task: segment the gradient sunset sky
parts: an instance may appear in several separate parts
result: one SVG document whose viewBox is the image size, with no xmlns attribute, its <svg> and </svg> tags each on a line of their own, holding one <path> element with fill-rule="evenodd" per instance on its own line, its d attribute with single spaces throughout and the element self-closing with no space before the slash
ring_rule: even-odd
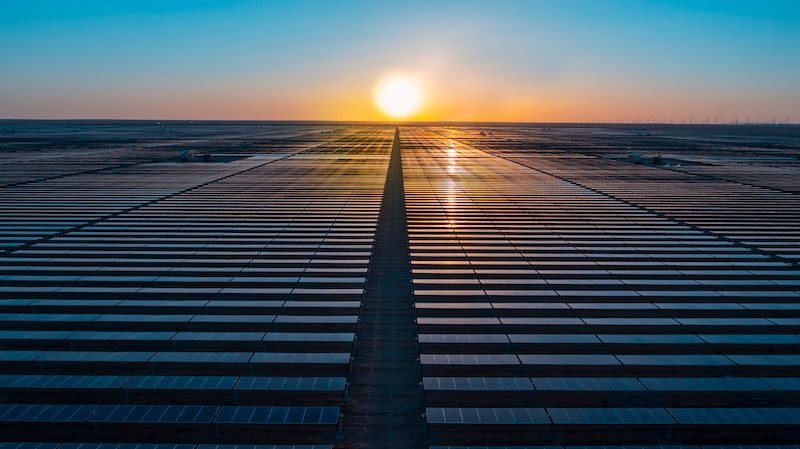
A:
<svg viewBox="0 0 800 449">
<path fill-rule="evenodd" d="M 702 120 L 800 121 L 800 1 L 425 1 L 289 1 L 285 2 L 251 1 L 3 0 L 0 7 L 0 118 L 254 119 L 385 120 L 373 101 L 373 86 L 388 73 L 402 73 L 418 79 L 424 90 L 424 106 L 412 119 L 493 121 Z"/>
</svg>

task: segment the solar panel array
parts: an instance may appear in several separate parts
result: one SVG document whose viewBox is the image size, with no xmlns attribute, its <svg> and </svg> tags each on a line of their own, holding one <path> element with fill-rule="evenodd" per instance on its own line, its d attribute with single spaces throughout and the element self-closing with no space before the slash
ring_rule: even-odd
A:
<svg viewBox="0 0 800 449">
<path fill-rule="evenodd" d="M 339 128 L 331 133 L 316 127 L 293 138 L 275 130 L 277 140 L 238 150 L 240 158 L 203 163 L 158 160 L 94 172 L 92 164 L 54 178 L 48 176 L 0 190 L 0 213 L 6 250 L 0 257 L 0 433 L 5 441 L 54 441 L 52 448 L 74 449 L 68 442 L 105 442 L 96 449 L 132 443 L 189 443 L 186 448 L 269 448 L 262 444 L 321 444 L 327 448 L 334 441 L 344 399 L 360 306 L 372 248 L 393 135 L 393 128 Z M 209 442 L 260 444 L 256 446 L 194 446 Z"/>
<path fill-rule="evenodd" d="M 646 166 L 553 147 L 562 144 L 560 132 L 507 129 L 414 129 L 403 129 L 402 141 L 410 248 L 429 436 L 434 444 L 547 444 L 794 443 L 800 427 L 800 301 L 796 230 L 800 228 L 800 203 L 792 193 L 683 174 L 662 167 Z M 600 149 L 605 141 L 583 137 Z"/>
<path fill-rule="evenodd" d="M 353 435 L 378 436 L 399 446 L 438 449 L 800 449 L 800 211 L 796 128 L 551 126 L 401 128 L 396 147 L 394 127 L 244 124 L 147 124 L 71 125 L 67 124 L 0 125 L 0 379 L 0 449 L 319 449 L 367 447 L 369 442 L 348 440 Z M 180 162 L 176 155 L 184 146 L 217 154 L 210 162 Z M 411 261 L 411 295 L 387 286 L 409 283 L 396 260 Z M 378 272 L 391 277 L 380 289 Z M 394 431 L 388 423 L 419 431 Z"/>
<path fill-rule="evenodd" d="M 150 162 L 175 160 L 179 152 L 188 149 L 196 151 L 214 153 L 234 151 L 244 153 L 281 151 L 289 147 L 326 142 L 343 128 L 322 128 L 311 125 L 256 126 L 231 124 L 217 125 L 204 124 L 196 126 L 190 122 L 133 122 L 121 123 L 109 122 L 92 124 L 42 121 L 28 122 L 9 121 L 0 123 L 0 167 L 3 171 L 0 187 L 14 186 L 83 174 L 101 174 Z"/>
</svg>

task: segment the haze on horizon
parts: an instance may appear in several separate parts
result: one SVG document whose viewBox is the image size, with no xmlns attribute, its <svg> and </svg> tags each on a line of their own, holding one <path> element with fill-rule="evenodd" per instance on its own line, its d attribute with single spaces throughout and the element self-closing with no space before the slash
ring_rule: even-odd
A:
<svg viewBox="0 0 800 449">
<path fill-rule="evenodd" d="M 238 119 L 289 120 L 383 120 L 387 118 L 374 102 L 372 89 L 387 74 L 403 73 L 420 84 L 425 99 L 414 120 L 532 121 L 654 120 L 732 121 L 800 121 L 800 1 L 590 1 L 556 2 L 534 1 L 278 2 L 202 0 L 190 1 L 32 1 L 0 3 L 0 50 L 4 57 L 0 74 L 0 118 Z"/>
</svg>

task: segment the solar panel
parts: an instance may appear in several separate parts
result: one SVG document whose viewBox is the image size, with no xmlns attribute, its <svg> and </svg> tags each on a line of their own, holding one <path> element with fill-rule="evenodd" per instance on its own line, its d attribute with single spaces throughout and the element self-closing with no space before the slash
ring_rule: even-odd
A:
<svg viewBox="0 0 800 449">
<path fill-rule="evenodd" d="M 116 331 L 78 331 L 67 337 L 70 340 L 130 340 L 153 341 L 168 341 L 177 333 L 173 332 L 138 332 Z"/>
<path fill-rule="evenodd" d="M 676 422 L 665 409 L 658 408 L 548 408 L 547 411 L 554 424 L 670 424 Z"/>
<path fill-rule="evenodd" d="M 355 339 L 355 334 L 351 332 L 269 332 L 264 336 L 263 341 L 275 341 L 298 342 L 353 342 Z"/>
<path fill-rule="evenodd" d="M 738 365 L 758 365 L 781 366 L 796 366 L 800 365 L 800 355 L 792 354 L 753 354 L 745 355 L 736 354 L 726 356 Z"/>
<path fill-rule="evenodd" d="M 166 405 L 101 405 L 91 419 L 91 421 L 98 422 L 141 423 L 211 423 L 217 411 L 218 406 L 188 406 Z"/>
<path fill-rule="evenodd" d="M 597 336 L 603 343 L 624 344 L 702 344 L 703 340 L 696 335 L 680 334 L 598 334 Z"/>
<path fill-rule="evenodd" d="M 94 376 L 72 375 L 7 375 L 0 378 L 0 387 L 9 388 L 83 388 L 87 389 L 118 388 L 122 386 L 128 378 L 128 376 L 114 376 L 108 375 Z"/>
<path fill-rule="evenodd" d="M 503 343 L 508 343 L 509 339 L 503 334 L 419 334 L 418 339 L 420 343 L 451 343 L 480 344 Z"/>
<path fill-rule="evenodd" d="M 279 407 L 257 406 L 222 406 L 214 422 L 218 424 L 248 424 L 293 425 L 298 424 L 331 425 L 338 423 L 339 407 Z"/>
<path fill-rule="evenodd" d="M 67 338 L 71 335 L 75 333 L 75 331 L 58 331 L 56 330 L 48 331 L 16 330 L 0 330 L 0 339 L 5 340 L 16 340 L 20 339 L 35 340 L 47 340 L 45 339 L 62 340 Z"/>
<path fill-rule="evenodd" d="M 707 365 L 711 366 L 728 365 L 734 364 L 730 359 L 722 355 L 708 354 L 651 354 L 647 355 L 635 354 L 631 355 L 625 354 L 621 354 L 616 357 L 625 365 L 660 365 L 664 366 L 675 365 Z"/>
<path fill-rule="evenodd" d="M 655 391 L 764 391 L 769 389 L 768 385 L 756 378 L 738 377 L 710 378 L 696 377 L 672 377 L 668 378 L 640 378 L 639 380 L 648 390 Z"/>
<path fill-rule="evenodd" d="M 147 362 L 156 354 L 152 352 L 143 352 L 123 351 L 119 352 L 107 351 L 45 351 L 36 357 L 36 361 L 61 362 L 116 362 L 139 363 Z"/>
<path fill-rule="evenodd" d="M 177 332 L 172 339 L 178 341 L 184 340 L 185 341 L 261 341 L 267 333 L 263 332 Z"/>
<path fill-rule="evenodd" d="M 432 365 L 442 364 L 449 365 L 519 365 L 519 360 L 515 355 L 509 354 L 420 354 L 420 360 L 423 365 L 427 364 Z"/>
<path fill-rule="evenodd" d="M 725 424 L 730 425 L 743 424 L 766 425 L 795 425 L 800 424 L 800 408 L 778 408 L 763 407 L 759 408 L 670 408 L 666 410 L 681 424 Z"/>
<path fill-rule="evenodd" d="M 580 343 L 584 344 L 599 343 L 600 341 L 595 335 L 589 334 L 509 334 L 508 337 L 512 343 L 548 344 L 563 344 Z"/>
<path fill-rule="evenodd" d="M 520 354 L 519 358 L 524 365 L 619 365 L 620 361 L 613 355 L 599 354 Z"/>
<path fill-rule="evenodd" d="M 344 377 L 241 377 L 234 388 L 238 390 L 265 390 L 288 391 L 343 391 L 346 384 Z"/>
<path fill-rule="evenodd" d="M 0 404 L 0 421 L 5 421 L 20 422 L 27 421 L 50 422 L 84 422 L 94 413 L 98 406 L 94 405 L 70 405 L 58 404 L 54 405 L 44 404 Z"/>
<path fill-rule="evenodd" d="M 253 354 L 250 363 L 285 364 L 345 364 L 349 362 L 350 357 L 350 353 L 260 353 L 258 352 Z"/>
<path fill-rule="evenodd" d="M 248 363 L 252 357 L 252 353 L 246 352 L 158 352 L 149 360 L 153 362 L 178 363 Z"/>
<path fill-rule="evenodd" d="M 645 390 L 645 386 L 636 378 L 624 377 L 534 377 L 530 379 L 537 390 L 550 391 L 641 391 Z"/>
<path fill-rule="evenodd" d="M 531 391 L 534 389 L 529 379 L 521 377 L 423 377 L 423 385 L 425 390 L 442 391 Z"/>
<path fill-rule="evenodd" d="M 125 388 L 136 389 L 184 389 L 207 390 L 231 390 L 238 380 L 237 376 L 132 376 L 125 384 Z"/>
<path fill-rule="evenodd" d="M 779 391 L 796 391 L 800 390 L 800 378 L 794 377 L 785 377 L 787 378 L 779 377 L 774 378 L 770 377 L 763 377 L 759 380 L 768 385 L 768 386 L 772 388 Z"/>
<path fill-rule="evenodd" d="M 448 408 L 428 407 L 426 410 L 426 416 L 428 424 L 515 424 L 519 425 L 548 424 L 551 422 L 545 410 L 541 408 Z"/>
<path fill-rule="evenodd" d="M 43 351 L 36 351 L 14 350 L 4 350 L 0 352 L 0 360 L 6 362 L 26 362 L 33 361 L 43 353 Z"/>
</svg>

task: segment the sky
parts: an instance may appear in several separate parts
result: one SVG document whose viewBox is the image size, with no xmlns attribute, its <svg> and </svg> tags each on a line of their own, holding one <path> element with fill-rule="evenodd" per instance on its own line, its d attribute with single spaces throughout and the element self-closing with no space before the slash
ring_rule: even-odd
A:
<svg viewBox="0 0 800 449">
<path fill-rule="evenodd" d="M 717 1 L 575 0 L 553 1 L 259 1 L 5 0 L 0 2 L 0 118 L 218 119 L 289 120 L 387 120 L 374 101 L 374 86 L 388 74 L 403 74 L 420 84 L 424 101 L 412 120 L 563 122 L 655 120 L 660 121 L 800 121 L 800 1 Z"/>
</svg>

